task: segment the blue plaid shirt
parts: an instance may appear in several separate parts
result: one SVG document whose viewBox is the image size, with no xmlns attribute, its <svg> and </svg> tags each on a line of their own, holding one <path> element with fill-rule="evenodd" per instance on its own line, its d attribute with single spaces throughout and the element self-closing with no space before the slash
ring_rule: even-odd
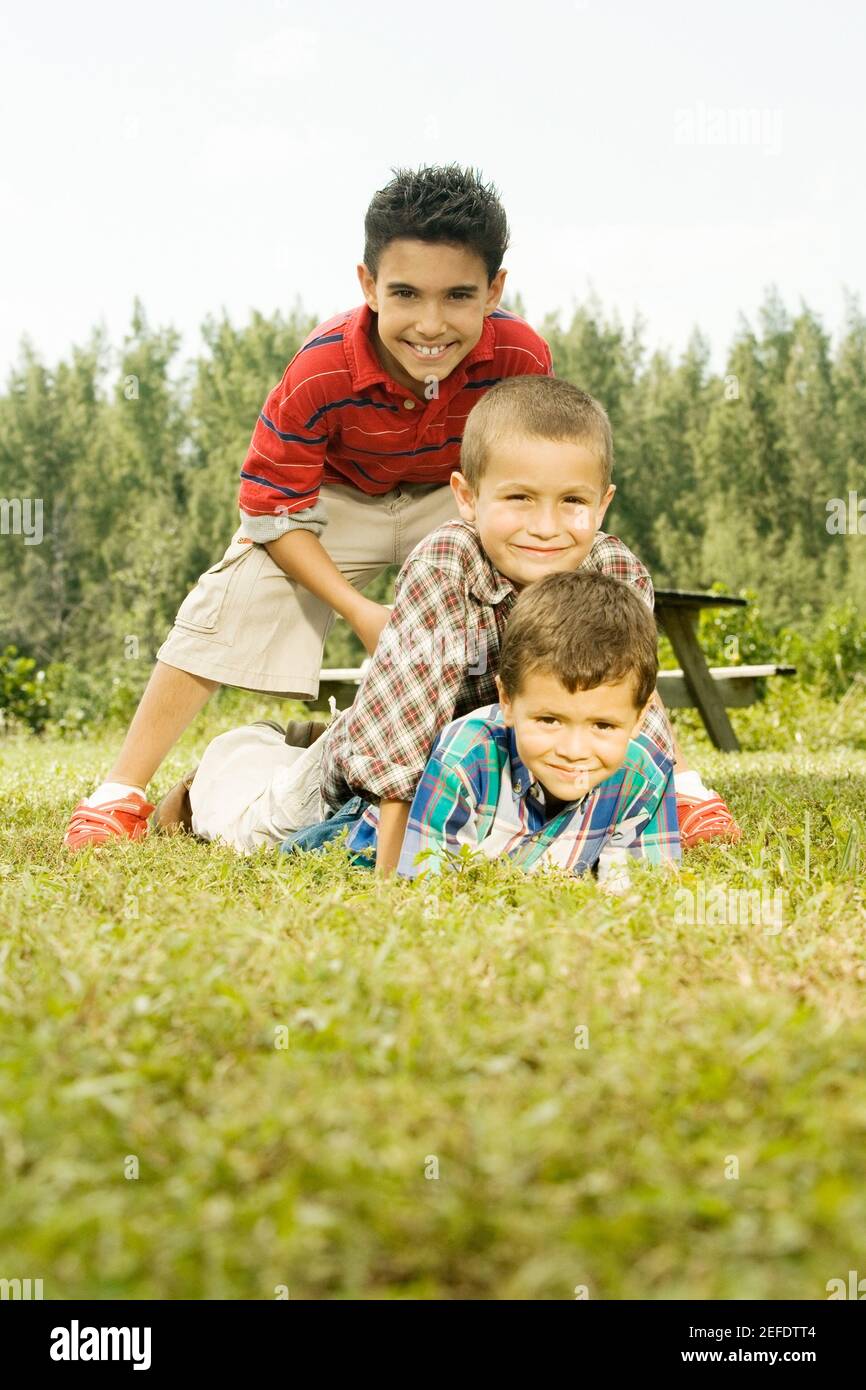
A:
<svg viewBox="0 0 866 1390">
<path fill-rule="evenodd" d="M 550 816 L 543 790 L 518 755 L 513 729 L 505 726 L 498 704 L 477 710 L 447 725 L 437 739 L 412 802 L 397 873 L 407 878 L 438 871 L 464 846 L 488 858 L 506 856 L 530 872 L 541 864 L 557 865 L 578 875 L 595 868 L 599 881 L 612 887 L 622 881 L 623 866 L 631 857 L 657 864 L 678 861 L 681 857 L 671 757 L 643 730 L 629 741 L 623 765 L 578 801 L 569 803 Z M 368 806 L 348 835 L 347 848 L 361 854 L 375 852 L 378 807 Z M 419 864 L 416 856 L 429 851 Z"/>
</svg>

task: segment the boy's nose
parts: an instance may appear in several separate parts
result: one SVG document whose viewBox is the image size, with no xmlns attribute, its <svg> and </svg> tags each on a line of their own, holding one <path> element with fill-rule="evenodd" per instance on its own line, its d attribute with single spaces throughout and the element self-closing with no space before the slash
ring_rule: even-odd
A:
<svg viewBox="0 0 866 1390">
<path fill-rule="evenodd" d="M 563 765 L 572 764 L 578 766 L 589 759 L 589 739 L 586 731 L 580 728 L 569 729 L 560 729 L 560 737 L 556 740 L 555 756 L 562 759 Z"/>
<path fill-rule="evenodd" d="M 544 508 L 538 507 L 534 511 L 527 529 L 533 535 L 540 539 L 556 537 L 559 533 L 559 520 L 553 507 Z"/>
<path fill-rule="evenodd" d="M 416 322 L 416 331 L 422 339 L 433 341 L 440 337 L 444 328 L 444 323 L 440 312 L 434 308 L 423 312 Z"/>
</svg>

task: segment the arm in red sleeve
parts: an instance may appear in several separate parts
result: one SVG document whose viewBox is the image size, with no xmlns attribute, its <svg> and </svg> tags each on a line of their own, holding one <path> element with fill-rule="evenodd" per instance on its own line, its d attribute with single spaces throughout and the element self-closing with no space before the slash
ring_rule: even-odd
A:
<svg viewBox="0 0 866 1390">
<path fill-rule="evenodd" d="M 318 498 L 329 437 L 325 418 L 315 420 L 317 412 L 304 372 L 305 365 L 297 356 L 289 365 L 280 383 L 269 393 L 256 423 L 242 469 L 238 505 L 247 518 L 285 516 L 314 507 Z"/>
</svg>

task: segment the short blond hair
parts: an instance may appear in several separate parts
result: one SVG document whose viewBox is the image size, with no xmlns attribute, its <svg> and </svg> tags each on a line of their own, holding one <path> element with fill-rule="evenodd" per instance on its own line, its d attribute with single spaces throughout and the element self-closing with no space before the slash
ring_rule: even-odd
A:
<svg viewBox="0 0 866 1390">
<path fill-rule="evenodd" d="M 604 408 L 590 395 L 562 378 L 534 375 L 505 378 L 492 387 L 471 410 L 465 426 L 460 457 L 460 469 L 473 491 L 477 491 L 497 442 L 507 435 L 589 444 L 599 455 L 602 496 L 610 485 L 613 468 L 613 444 L 610 423 Z"/>
</svg>

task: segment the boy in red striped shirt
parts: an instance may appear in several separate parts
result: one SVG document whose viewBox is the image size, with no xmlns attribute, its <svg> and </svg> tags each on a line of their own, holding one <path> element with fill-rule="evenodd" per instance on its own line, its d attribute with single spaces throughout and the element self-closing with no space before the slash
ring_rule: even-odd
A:
<svg viewBox="0 0 866 1390">
<path fill-rule="evenodd" d="M 495 190 L 475 173 L 453 166 L 396 171 L 392 182 L 375 194 L 366 215 L 364 263 L 357 268 L 365 304 L 322 323 L 306 340 L 263 405 L 241 473 L 240 526 L 221 561 L 204 573 L 182 604 L 114 766 L 103 784 L 74 810 L 64 842 L 72 850 L 114 838 L 143 838 L 153 806 L 146 800 L 146 786 L 181 734 L 220 684 L 300 698 L 317 695 L 323 645 L 335 612 L 345 618 L 371 654 L 390 612 L 360 591 L 388 565 L 401 564 L 420 539 L 457 514 L 449 479 L 458 462 L 465 418 L 490 385 L 507 376 L 553 373 L 549 346 L 522 318 L 499 309 L 506 273 L 501 264 L 509 240 L 506 216 Z"/>
</svg>

